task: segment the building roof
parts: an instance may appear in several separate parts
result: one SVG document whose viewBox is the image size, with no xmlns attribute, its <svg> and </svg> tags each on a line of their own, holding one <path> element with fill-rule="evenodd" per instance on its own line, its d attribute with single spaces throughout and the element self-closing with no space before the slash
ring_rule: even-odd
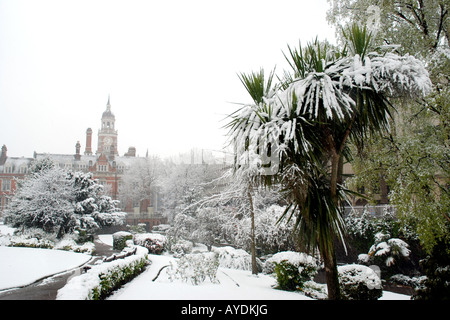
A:
<svg viewBox="0 0 450 320">
<path fill-rule="evenodd" d="M 33 158 L 17 157 L 7 157 L 5 163 L 2 165 L 0 165 L 0 173 L 6 173 L 21 174 L 26 172 L 21 172 L 22 168 L 28 168 L 33 160 Z M 8 171 L 4 169 L 7 168 L 12 168 L 8 170 Z"/>
</svg>

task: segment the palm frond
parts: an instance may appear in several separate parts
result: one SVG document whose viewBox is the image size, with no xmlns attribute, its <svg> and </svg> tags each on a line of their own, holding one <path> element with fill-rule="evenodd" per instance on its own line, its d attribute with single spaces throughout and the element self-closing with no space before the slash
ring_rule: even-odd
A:
<svg viewBox="0 0 450 320">
<path fill-rule="evenodd" d="M 372 34 L 368 31 L 366 26 L 362 27 L 355 23 L 346 30 L 342 29 L 343 34 L 348 43 L 348 47 L 352 55 L 359 55 L 363 61 L 369 49 L 372 45 Z"/>
<path fill-rule="evenodd" d="M 238 76 L 245 88 L 252 98 L 255 104 L 261 104 L 264 102 L 264 98 L 268 98 L 271 94 L 271 90 L 273 90 L 273 78 L 275 74 L 275 68 L 271 71 L 265 80 L 265 74 L 264 69 L 261 68 L 259 72 L 252 72 L 248 74 L 242 73 Z"/>
</svg>

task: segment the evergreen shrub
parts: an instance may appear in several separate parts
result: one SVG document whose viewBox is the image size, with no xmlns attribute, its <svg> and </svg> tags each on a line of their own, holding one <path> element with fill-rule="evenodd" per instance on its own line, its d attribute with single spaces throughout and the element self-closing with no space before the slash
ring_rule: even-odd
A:
<svg viewBox="0 0 450 320">
<path fill-rule="evenodd" d="M 304 283 L 311 280 L 317 272 L 316 268 L 310 265 L 302 266 L 297 266 L 291 263 L 287 260 L 284 260 L 280 262 L 275 262 L 275 268 L 274 270 L 276 275 L 279 288 L 283 290 L 293 291 L 299 289 L 303 289 Z"/>
<path fill-rule="evenodd" d="M 113 249 L 116 250 L 122 250 L 128 245 L 126 244 L 127 240 L 131 240 L 133 239 L 133 235 L 129 232 L 121 231 L 113 234 Z"/>
<path fill-rule="evenodd" d="M 268 259 L 266 261 L 263 268 L 263 272 L 267 274 L 275 273 L 276 275 L 279 288 L 283 290 L 292 290 L 303 289 L 305 282 L 312 280 L 317 273 L 319 266 L 318 260 L 308 254 L 291 251 L 283 251 L 277 253 Z"/>
<path fill-rule="evenodd" d="M 344 300 L 376 300 L 382 296 L 382 291 L 381 280 L 375 272 L 375 271 L 366 266 L 355 264 L 338 267 L 340 290 L 341 288 L 341 295 Z"/>
<path fill-rule="evenodd" d="M 166 237 L 162 235 L 154 233 L 140 233 L 133 236 L 133 240 L 135 244 L 147 248 L 150 254 L 160 254 L 165 250 L 166 244 Z"/>
</svg>

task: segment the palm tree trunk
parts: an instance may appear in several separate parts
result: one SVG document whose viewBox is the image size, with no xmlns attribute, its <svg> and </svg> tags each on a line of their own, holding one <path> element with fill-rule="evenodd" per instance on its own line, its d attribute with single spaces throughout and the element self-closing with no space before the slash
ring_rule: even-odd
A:
<svg viewBox="0 0 450 320">
<path fill-rule="evenodd" d="M 331 240 L 328 244 L 328 248 L 323 248 L 321 253 L 324 260 L 326 274 L 328 293 L 328 300 L 340 300 L 340 291 L 336 258 L 334 240 Z M 337 151 L 334 148 L 332 152 L 331 163 L 331 172 L 330 191 L 334 204 L 337 208 L 339 204 L 338 201 L 337 188 L 337 184 L 339 179 L 340 165 L 342 162 L 340 160 L 341 157 Z"/>
<path fill-rule="evenodd" d="M 339 282 L 335 251 L 334 246 L 334 240 L 329 244 L 328 252 L 323 252 L 322 255 L 324 261 L 326 276 L 328 295 L 328 300 L 337 300 L 341 299 Z"/>
<path fill-rule="evenodd" d="M 254 211 L 252 194 L 251 193 L 252 189 L 250 185 L 247 191 L 247 195 L 249 200 L 251 217 L 251 252 L 252 270 L 252 274 L 257 275 L 258 273 L 257 265 L 256 260 L 256 255 L 255 230 Z"/>
<path fill-rule="evenodd" d="M 337 183 L 339 179 L 339 170 L 340 156 L 334 149 L 332 152 L 331 166 L 331 170 L 330 189 L 332 198 L 334 203 L 336 207 L 338 206 L 337 185 Z"/>
</svg>

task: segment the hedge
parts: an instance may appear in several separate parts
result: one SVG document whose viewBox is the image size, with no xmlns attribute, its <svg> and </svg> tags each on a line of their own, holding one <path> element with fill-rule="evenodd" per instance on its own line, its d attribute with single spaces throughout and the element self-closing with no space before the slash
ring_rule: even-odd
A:
<svg viewBox="0 0 450 320">
<path fill-rule="evenodd" d="M 84 274 L 73 278 L 62 288 L 57 293 L 57 300 L 99 300 L 103 299 L 124 284 L 142 272 L 147 264 L 147 259 L 148 249 L 137 246 L 136 254 L 128 257 L 101 264 L 93 267 Z"/>
</svg>

